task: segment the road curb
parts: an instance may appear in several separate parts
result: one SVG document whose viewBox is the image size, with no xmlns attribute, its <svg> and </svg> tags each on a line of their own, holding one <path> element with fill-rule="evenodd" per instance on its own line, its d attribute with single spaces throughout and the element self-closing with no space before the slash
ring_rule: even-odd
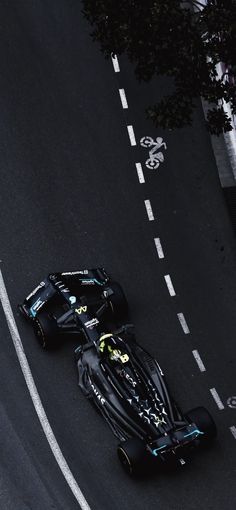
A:
<svg viewBox="0 0 236 510">
<path fill-rule="evenodd" d="M 235 148 L 232 142 L 232 136 L 236 138 L 236 132 L 230 132 L 219 136 L 211 135 L 210 136 L 219 176 L 219 178 L 223 193 L 231 219 L 233 226 L 235 234 L 236 232 L 236 165 Z M 207 102 L 202 99 L 202 104 L 205 117 L 209 106 Z"/>
</svg>

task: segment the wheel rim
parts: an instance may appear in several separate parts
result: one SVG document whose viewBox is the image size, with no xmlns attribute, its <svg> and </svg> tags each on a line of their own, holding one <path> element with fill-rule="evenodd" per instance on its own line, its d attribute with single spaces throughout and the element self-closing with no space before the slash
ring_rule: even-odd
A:
<svg viewBox="0 0 236 510">
<path fill-rule="evenodd" d="M 45 348 L 46 344 L 45 339 L 45 335 L 44 337 L 43 331 L 39 322 L 37 321 L 35 321 L 35 333 L 38 341 L 43 348 Z"/>
<path fill-rule="evenodd" d="M 146 148 L 151 147 L 153 144 L 153 140 L 152 138 L 147 136 L 148 137 L 143 137 L 140 141 L 141 146 L 142 146 Z"/>
<path fill-rule="evenodd" d="M 159 167 L 160 163 L 159 159 L 148 159 L 146 162 L 146 166 L 150 169 L 157 169 Z"/>
<path fill-rule="evenodd" d="M 132 466 L 129 458 L 126 452 L 125 452 L 122 447 L 118 448 L 118 455 L 120 460 L 122 464 L 122 465 L 126 471 L 127 472 L 131 475 L 133 472 Z"/>
</svg>

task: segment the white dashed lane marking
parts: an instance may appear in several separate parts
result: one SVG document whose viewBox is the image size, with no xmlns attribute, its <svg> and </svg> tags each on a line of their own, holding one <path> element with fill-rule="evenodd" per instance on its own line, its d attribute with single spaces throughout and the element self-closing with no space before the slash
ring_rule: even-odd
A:
<svg viewBox="0 0 236 510">
<path fill-rule="evenodd" d="M 234 438 L 235 440 L 236 438 L 236 427 L 235 426 L 231 426 L 230 429 L 231 432 Z"/>
<path fill-rule="evenodd" d="M 126 109 L 128 108 L 128 105 L 126 97 L 125 90 L 123 89 L 119 89 L 119 92 L 122 105 L 123 108 Z"/>
<path fill-rule="evenodd" d="M 205 366 L 200 356 L 199 352 L 195 348 L 192 353 L 200 371 L 205 373 L 206 369 Z M 215 388 L 211 388 L 210 391 L 213 398 L 219 410 L 224 410 L 224 405 L 217 392 Z M 177 316 L 184 333 L 187 334 L 191 334 L 189 329 L 183 313 L 182 312 L 177 314 Z M 170 275 L 163 275 L 170 295 L 172 297 L 176 296 L 176 294 Z M 145 199 L 144 202 L 147 214 L 149 221 L 153 221 L 155 218 L 152 209 L 151 203 L 149 199 Z M 131 146 L 137 146 L 134 130 L 132 125 L 127 125 L 127 128 Z M 156 248 L 159 259 L 164 259 L 164 254 L 161 243 L 160 238 L 154 238 Z M 135 163 L 138 177 L 140 184 L 145 183 L 144 175 L 141 163 Z M 123 109 L 128 109 L 128 104 L 125 91 L 122 87 L 119 91 L 120 98 Z M 118 59 L 116 55 L 112 55 L 112 61 L 114 70 L 116 73 L 120 72 L 120 68 Z M 231 425 L 230 430 L 235 440 L 236 438 L 236 427 Z M 78 499 L 83 499 L 83 496 L 80 492 Z M 87 503 L 85 499 L 83 502 L 86 508 Z M 78 502 L 81 504 L 81 501 Z"/>
<path fill-rule="evenodd" d="M 128 125 L 127 128 L 130 140 L 131 146 L 133 146 L 137 145 L 136 142 L 133 126 L 132 125 Z"/>
<path fill-rule="evenodd" d="M 172 297 L 176 295 L 172 282 L 170 275 L 168 274 L 169 275 L 165 275 L 164 278 L 170 295 Z"/>
<path fill-rule="evenodd" d="M 206 370 L 206 369 L 203 363 L 198 351 L 197 350 L 193 350 L 192 353 L 196 361 L 201 372 L 207 371 Z"/>
<path fill-rule="evenodd" d="M 113 56 L 112 57 L 112 61 L 115 73 L 116 72 L 120 72 L 120 69 L 118 59 L 116 55 L 115 55 Z"/>
<path fill-rule="evenodd" d="M 154 240 L 157 252 L 159 259 L 163 259 L 164 258 L 164 254 L 161 243 L 160 238 L 155 238 Z"/>
<path fill-rule="evenodd" d="M 145 180 L 143 172 L 141 163 L 135 163 L 138 177 L 140 183 L 145 183 Z"/>
<path fill-rule="evenodd" d="M 148 217 L 149 221 L 153 221 L 154 219 L 154 217 L 151 204 L 150 201 L 151 200 L 146 200 L 144 201 Z"/>
<path fill-rule="evenodd" d="M 183 313 L 178 313 L 177 315 L 180 323 L 185 334 L 189 334 L 190 332 L 190 331 L 187 324 Z"/>
<path fill-rule="evenodd" d="M 224 409 L 224 405 L 217 392 L 215 388 L 211 388 L 210 391 L 212 395 L 212 396 L 215 401 L 217 405 L 219 410 L 223 410 Z"/>
</svg>

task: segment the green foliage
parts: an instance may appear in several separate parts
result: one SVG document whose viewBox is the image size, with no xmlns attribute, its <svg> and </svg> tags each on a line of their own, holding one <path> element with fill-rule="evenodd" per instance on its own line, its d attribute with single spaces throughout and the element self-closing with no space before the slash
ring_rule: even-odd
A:
<svg viewBox="0 0 236 510">
<path fill-rule="evenodd" d="M 222 106 L 218 107 L 215 107 L 209 110 L 207 114 L 207 127 L 211 133 L 216 135 L 218 136 L 223 132 L 231 131 L 232 129 L 229 118 L 227 116 Z"/>
<path fill-rule="evenodd" d="M 103 53 L 107 58 L 112 53 L 119 55 L 125 52 L 135 67 L 135 73 L 138 79 L 148 81 L 157 75 L 165 75 L 172 78 L 174 85 L 174 92 L 147 109 L 148 116 L 152 119 L 156 125 L 171 129 L 188 125 L 192 123 L 192 115 L 197 97 L 202 96 L 205 100 L 218 105 L 209 111 L 207 122 L 207 126 L 210 132 L 217 134 L 231 129 L 230 122 L 223 110 L 222 105 L 222 100 L 229 102 L 234 113 L 236 109 L 236 82 L 235 78 L 236 62 L 236 0 L 209 0 L 207 6 L 196 0 L 180 2 L 179 0 L 114 0 L 83 0 L 84 8 L 84 15 L 93 27 L 92 35 L 93 39 L 99 42 Z M 227 71 L 224 77 L 220 80 L 217 75 L 215 65 L 220 62 L 224 62 Z M 231 75 L 229 81 L 227 75 L 230 69 Z"/>
</svg>

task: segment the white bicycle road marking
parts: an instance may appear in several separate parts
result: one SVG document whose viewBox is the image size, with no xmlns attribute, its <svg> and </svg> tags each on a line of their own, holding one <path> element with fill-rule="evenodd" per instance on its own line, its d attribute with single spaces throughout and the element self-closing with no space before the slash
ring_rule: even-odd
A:
<svg viewBox="0 0 236 510">
<path fill-rule="evenodd" d="M 63 455 L 49 422 L 43 406 L 27 360 L 12 310 L 3 278 L 2 272 L 0 269 L 0 298 L 1 302 L 8 326 L 13 342 L 23 375 L 27 386 L 36 412 L 43 430 L 56 461 L 64 477 L 79 505 L 82 510 L 91 510 L 91 509 L 76 481 Z"/>
<path fill-rule="evenodd" d="M 227 400 L 227 405 L 231 408 L 232 408 L 236 409 L 236 396 L 231 396 L 233 397 L 229 397 Z"/>
<path fill-rule="evenodd" d="M 167 147 L 167 146 L 165 142 L 163 142 L 163 138 L 159 137 L 158 136 L 154 142 L 153 138 L 149 136 L 145 136 L 140 139 L 140 144 L 141 146 L 146 148 L 150 148 L 149 153 L 149 157 L 146 161 L 145 164 L 147 168 L 152 169 L 157 169 L 159 166 L 164 160 L 164 156 L 162 152 L 161 151 L 157 152 L 162 146 L 166 151 Z"/>
</svg>

